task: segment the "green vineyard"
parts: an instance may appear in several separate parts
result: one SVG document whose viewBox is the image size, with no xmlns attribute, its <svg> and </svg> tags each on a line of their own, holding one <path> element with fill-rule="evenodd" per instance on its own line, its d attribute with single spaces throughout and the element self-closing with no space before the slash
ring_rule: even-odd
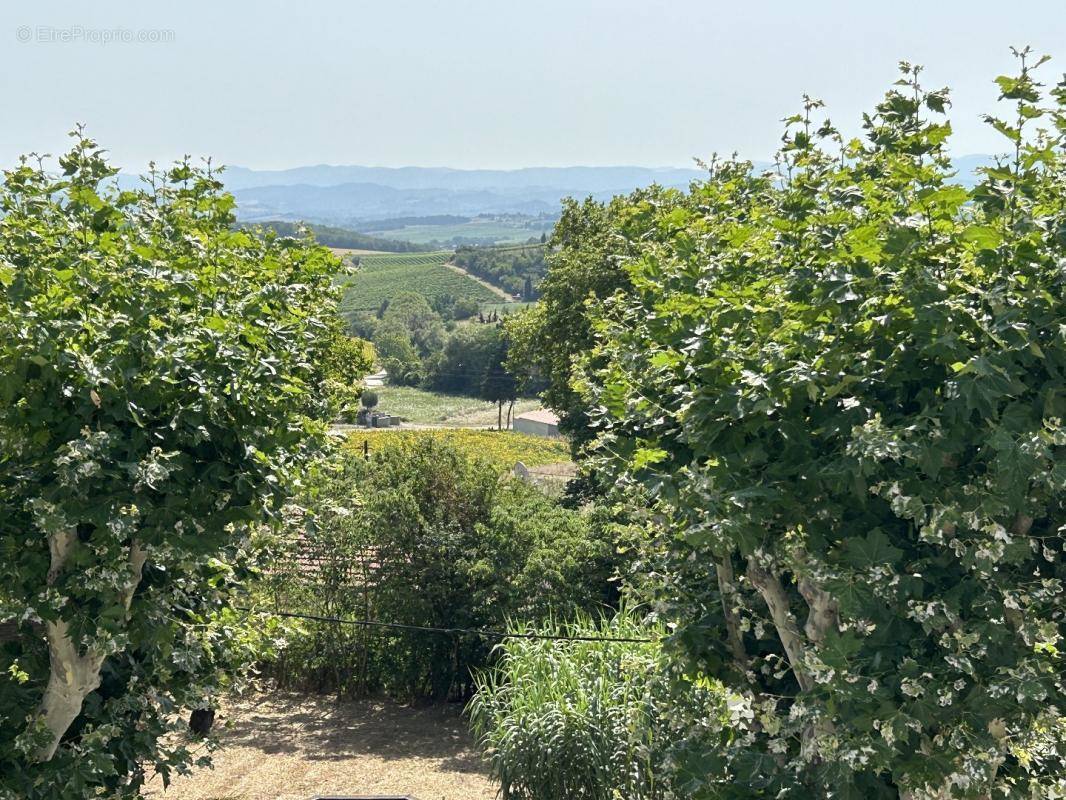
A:
<svg viewBox="0 0 1066 800">
<path fill-rule="evenodd" d="M 343 313 L 378 309 L 383 301 L 403 292 L 416 292 L 431 301 L 437 297 L 449 295 L 457 299 L 470 298 L 480 303 L 499 300 L 492 292 L 474 280 L 444 265 L 453 255 L 447 251 L 440 252 L 367 255 L 360 258 L 358 272 L 347 280 L 345 295 L 340 308 Z"/>
</svg>

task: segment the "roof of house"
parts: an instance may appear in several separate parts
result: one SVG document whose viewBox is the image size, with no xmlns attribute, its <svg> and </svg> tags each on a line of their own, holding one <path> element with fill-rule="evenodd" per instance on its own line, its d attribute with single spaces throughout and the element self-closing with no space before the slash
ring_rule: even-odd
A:
<svg viewBox="0 0 1066 800">
<path fill-rule="evenodd" d="M 557 415 L 551 411 L 546 409 L 537 409 L 519 415 L 514 419 L 531 421 L 551 425 L 558 425 L 559 419 Z"/>
</svg>

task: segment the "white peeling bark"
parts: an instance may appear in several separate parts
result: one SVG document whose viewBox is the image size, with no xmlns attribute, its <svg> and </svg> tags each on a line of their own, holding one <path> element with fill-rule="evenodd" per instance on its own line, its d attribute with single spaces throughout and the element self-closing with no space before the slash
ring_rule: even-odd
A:
<svg viewBox="0 0 1066 800">
<path fill-rule="evenodd" d="M 814 686 L 814 681 L 806 667 L 804 657 L 808 643 L 816 645 L 824 641 L 830 630 L 838 630 L 839 618 L 837 602 L 811 579 L 802 577 L 797 588 L 809 607 L 808 619 L 801 633 L 790 607 L 789 597 L 779 578 L 761 567 L 751 558 L 748 562 L 748 577 L 766 602 L 779 637 L 802 692 L 809 692 Z M 819 759 L 819 740 L 832 732 L 836 729 L 831 719 L 819 718 L 805 728 L 802 735 L 801 752 L 804 759 L 812 761 Z"/>
<path fill-rule="evenodd" d="M 37 751 L 37 761 L 49 761 L 54 755 L 62 737 L 80 713 L 85 698 L 100 685 L 100 670 L 105 657 L 90 651 L 82 656 L 70 637 L 67 621 L 47 622 L 46 633 L 49 647 L 50 677 L 39 710 L 40 717 L 51 734 L 50 740 Z"/>
<path fill-rule="evenodd" d="M 60 619 L 46 624 L 46 636 L 49 648 L 50 673 L 48 682 L 38 710 L 38 715 L 51 734 L 49 741 L 36 752 L 37 761 L 48 761 L 53 757 L 63 736 L 80 714 L 85 698 L 99 687 L 101 669 L 106 656 L 91 645 L 84 654 L 70 636 L 68 621 Z M 49 536 L 51 559 L 47 583 L 52 586 L 61 573 L 77 539 L 76 531 L 70 530 Z M 127 618 L 134 593 L 141 580 L 147 552 L 135 541 L 131 544 L 128 563 L 129 576 L 120 596 Z"/>
<path fill-rule="evenodd" d="M 806 692 L 813 688 L 813 682 L 804 665 L 804 641 L 790 607 L 789 598 L 779 578 L 758 565 L 753 558 L 749 558 L 748 563 L 747 575 L 766 603 L 781 642 L 801 690 Z"/>
<path fill-rule="evenodd" d="M 808 577 L 799 579 L 798 589 L 809 607 L 808 618 L 804 627 L 804 631 L 810 643 L 816 646 L 824 642 L 829 632 L 839 630 L 839 605 L 829 594 Z M 835 726 L 831 719 L 822 717 L 804 730 L 801 743 L 801 752 L 810 759 L 819 759 L 819 743 L 821 738 L 834 732 Z"/>
<path fill-rule="evenodd" d="M 803 630 L 807 637 L 813 644 L 819 644 L 823 642 L 829 632 L 838 630 L 839 620 L 838 603 L 824 590 L 808 578 L 802 578 L 798 584 L 799 591 L 809 606 L 809 615 Z"/>
</svg>

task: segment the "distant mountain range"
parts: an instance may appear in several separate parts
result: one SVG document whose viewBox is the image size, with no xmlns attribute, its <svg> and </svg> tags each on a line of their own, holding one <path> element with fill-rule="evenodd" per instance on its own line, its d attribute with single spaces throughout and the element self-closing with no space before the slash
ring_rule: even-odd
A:
<svg viewBox="0 0 1066 800">
<path fill-rule="evenodd" d="M 240 167 L 227 167 L 225 174 L 226 185 L 233 191 L 279 185 L 302 185 L 322 187 L 334 187 L 346 184 L 369 184 L 404 190 L 448 189 L 453 191 L 522 190 L 533 187 L 564 191 L 577 188 L 590 192 L 610 191 L 623 187 L 633 188 L 655 182 L 666 185 L 683 184 L 703 174 L 700 170 L 687 168 L 609 167 L 540 167 L 504 170 L 409 167 L 391 168 L 383 167 L 317 165 L 290 169 L 261 171 Z"/>
<path fill-rule="evenodd" d="M 337 225 L 356 225 L 371 220 L 439 215 L 520 214 L 533 216 L 558 214 L 560 200 L 566 196 L 606 198 L 654 183 L 683 187 L 703 173 L 695 169 L 624 167 L 533 168 L 513 170 L 465 170 L 415 167 L 395 168 L 320 165 L 277 171 L 259 171 L 238 167 L 228 168 L 223 179 L 238 201 L 238 213 L 243 220 L 302 220 Z"/>
<path fill-rule="evenodd" d="M 382 167 L 316 165 L 282 170 L 255 170 L 242 167 L 228 167 L 224 173 L 225 186 L 237 197 L 239 219 L 250 222 L 271 220 L 315 222 L 330 225 L 358 227 L 371 220 L 440 215 L 475 215 L 520 214 L 534 216 L 557 214 L 562 197 L 606 199 L 652 183 L 682 188 L 705 174 L 702 170 L 682 168 L 612 167 L 545 167 L 508 170 L 471 170 L 417 167 L 388 168 Z M 975 155 L 956 159 L 960 183 L 973 184 L 976 168 L 991 162 L 991 156 Z M 757 169 L 771 166 L 766 163 L 756 163 Z"/>
</svg>

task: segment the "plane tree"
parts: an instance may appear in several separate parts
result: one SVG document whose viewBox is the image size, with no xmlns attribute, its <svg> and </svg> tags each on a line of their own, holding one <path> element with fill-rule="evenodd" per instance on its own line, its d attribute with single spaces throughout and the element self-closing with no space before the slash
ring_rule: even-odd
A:
<svg viewBox="0 0 1066 800">
<path fill-rule="evenodd" d="M 777 170 L 761 176 L 744 162 L 718 162 L 686 201 L 662 207 L 636 255 L 621 259 L 629 286 L 584 309 L 596 341 L 572 383 L 597 430 L 596 459 L 622 491 L 640 491 L 651 507 L 653 609 L 676 629 L 670 643 L 683 681 L 719 680 L 732 691 L 730 741 L 722 750 L 686 752 L 680 736 L 676 763 L 687 763 L 691 797 L 979 798 L 1057 796 L 1063 792 L 1066 605 L 1063 525 L 1066 521 L 1066 285 L 1066 83 L 1045 93 L 1023 52 L 1021 73 L 997 79 L 1012 114 L 987 120 L 1008 139 L 1009 154 L 984 171 L 973 189 L 958 183 L 948 157 L 947 92 L 923 89 L 916 66 L 903 65 L 899 83 L 865 120 L 863 138 L 846 142 L 811 100 L 789 121 Z"/>
<path fill-rule="evenodd" d="M 256 533 L 279 517 L 305 464 L 319 449 L 332 399 L 320 391 L 329 343 L 335 339 L 333 275 L 339 267 L 329 252 L 306 241 L 234 229 L 233 198 L 223 192 L 217 170 L 182 162 L 167 170 L 151 170 L 142 189 L 121 190 L 101 149 L 79 131 L 55 174 L 40 159 L 26 158 L 4 174 L 0 203 L 0 616 L 6 635 L 0 645 L 0 798 L 133 797 L 151 770 L 167 774 L 193 760 L 188 750 L 162 738 L 179 710 L 203 705 L 247 653 L 250 638 L 227 608 L 254 560 Z"/>
</svg>

